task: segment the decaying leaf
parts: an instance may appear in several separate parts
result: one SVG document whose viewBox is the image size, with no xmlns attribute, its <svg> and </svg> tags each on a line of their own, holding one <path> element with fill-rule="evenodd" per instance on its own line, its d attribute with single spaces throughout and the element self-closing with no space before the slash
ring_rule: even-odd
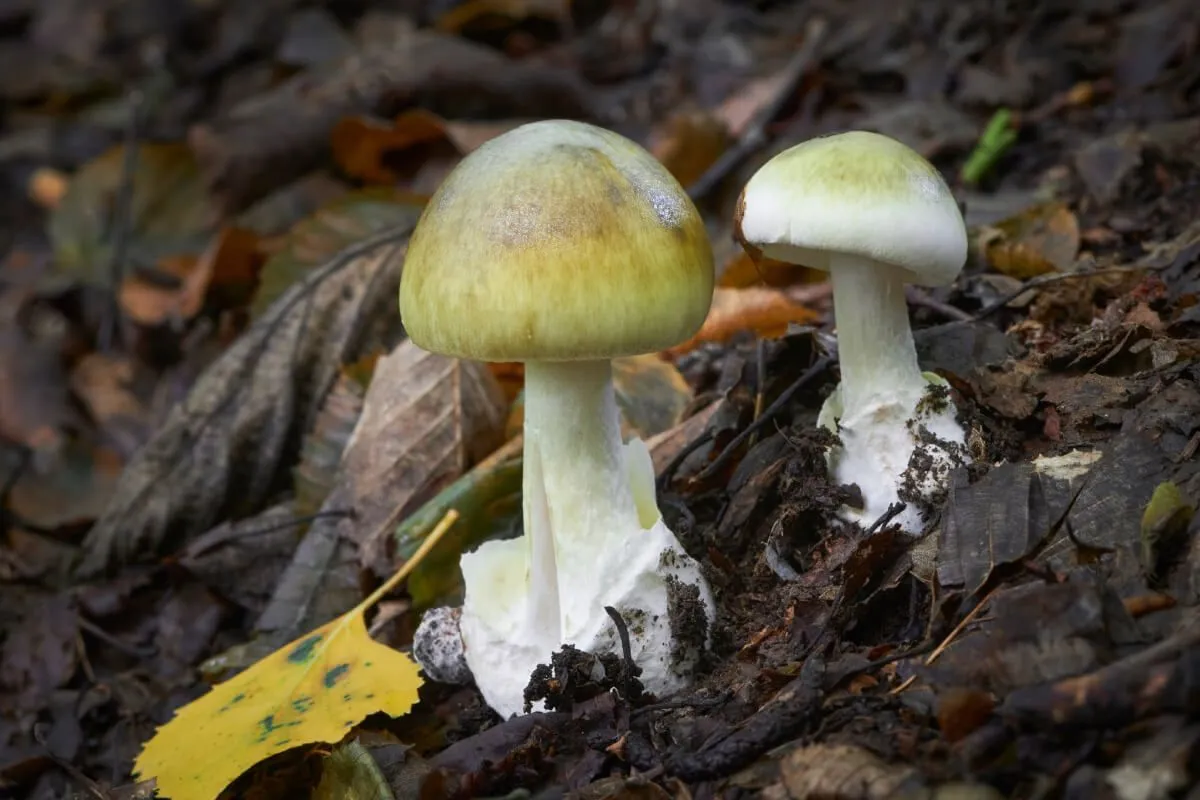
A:
<svg viewBox="0 0 1200 800">
<path fill-rule="evenodd" d="M 296 746 L 317 742 L 337 742 L 365 716 L 379 711 L 401 717 L 417 702 L 421 680 L 417 666 L 409 657 L 369 638 L 363 613 L 404 578 L 423 551 L 368 598 L 337 619 L 298 638 L 176 712 L 172 720 L 157 731 L 135 760 L 135 774 L 142 780 L 154 778 L 159 792 L 176 800 L 206 800 L 216 796 L 241 773 L 262 760 Z M 450 513 L 427 538 L 428 550 L 453 523 L 456 517 Z"/>
<path fill-rule="evenodd" d="M 242 337 L 215 360 L 122 474 L 114 499 L 84 540 L 78 574 L 84 576 L 96 575 L 140 557 L 157 555 L 226 519 L 258 511 L 292 463 L 302 434 L 310 428 L 342 364 L 357 357 L 365 329 L 382 314 L 393 314 L 407 226 L 400 226 L 347 249 L 283 294 Z"/>
<path fill-rule="evenodd" d="M 377 357 L 369 355 L 355 364 L 342 369 L 314 423 L 313 429 L 305 436 L 298 464 L 293 470 L 297 512 L 302 515 L 315 514 L 337 482 L 342 456 L 362 412 L 364 398 Z"/>
<path fill-rule="evenodd" d="M 218 218 L 192 154 L 184 144 L 138 144 L 131 191 L 131 218 L 127 254 L 130 264 L 154 267 L 163 257 L 199 254 L 203 249 Z M 58 269 L 81 280 L 104 284 L 109 277 L 105 272 L 111 259 L 114 203 L 122 181 L 126 149 L 119 145 L 83 167 L 71 180 L 68 191 L 50 215 L 48 229 Z"/>
<path fill-rule="evenodd" d="M 332 495 L 354 509 L 353 539 L 358 543 L 363 564 L 378 566 L 387 561 L 387 546 L 397 522 L 500 445 L 506 408 L 498 384 L 481 363 L 444 357 L 421 350 L 408 339 L 378 363 L 364 402 L 364 410 L 343 456 L 341 485 Z"/>
<path fill-rule="evenodd" d="M 299 630 L 325 622 L 357 602 L 362 565 L 386 573 L 393 560 L 392 531 L 399 522 L 498 445 L 503 422 L 503 403 L 493 378 L 480 362 L 461 361 L 424 352 L 407 340 L 377 363 L 362 413 L 342 459 L 337 481 L 321 510 L 342 515 L 314 520 L 256 625 L 258 632 L 276 637 L 291 637 Z M 450 539 L 433 556 L 434 564 L 453 552 L 468 519 L 463 519 L 449 535 Z M 411 558 L 415 548 L 396 552 L 401 559 Z M 454 510 L 464 517 L 470 508 Z M 343 515 L 353 510 L 353 519 Z"/>
<path fill-rule="evenodd" d="M 780 763 L 780 777 L 787 796 L 793 800 L 813 800 L 824 797 L 837 797 L 849 800 L 882 800 L 922 786 L 923 782 L 918 771 L 910 765 L 887 763 L 869 751 L 853 745 L 819 744 L 798 748 L 787 754 Z"/>
<path fill-rule="evenodd" d="M 994 226 L 985 227 L 980 234 L 979 242 L 987 261 L 994 270 L 1020 280 L 1025 280 L 1045 273 L 1072 270 L 1080 244 L 1080 232 L 1078 222 L 1071 210 L 1061 203 L 1051 203 L 1033 207 Z"/>
</svg>

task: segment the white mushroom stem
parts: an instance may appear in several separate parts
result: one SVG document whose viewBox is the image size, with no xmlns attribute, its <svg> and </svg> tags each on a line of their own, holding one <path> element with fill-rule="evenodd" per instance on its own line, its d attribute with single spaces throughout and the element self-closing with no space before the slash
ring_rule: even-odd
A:
<svg viewBox="0 0 1200 800">
<path fill-rule="evenodd" d="M 524 517 L 530 569 L 530 612 L 539 628 L 551 632 L 557 643 L 572 626 L 570 602 L 564 607 L 559 598 L 572 596 L 593 597 L 598 587 L 589 586 L 599 556 L 615 538 L 642 531 L 628 477 L 610 361 L 604 360 L 564 362 L 530 362 L 525 365 L 524 475 L 523 479 Z"/>
<path fill-rule="evenodd" d="M 876 263 L 864 257 L 831 252 L 829 264 L 833 293 L 841 377 L 842 418 L 855 419 L 873 405 L 899 403 L 911 411 L 929 386 L 919 368 L 909 320 L 902 271 Z"/>
</svg>

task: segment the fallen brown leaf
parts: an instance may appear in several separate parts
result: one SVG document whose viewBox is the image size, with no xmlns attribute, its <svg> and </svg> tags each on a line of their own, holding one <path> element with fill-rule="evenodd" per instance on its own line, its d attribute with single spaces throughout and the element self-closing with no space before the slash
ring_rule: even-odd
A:
<svg viewBox="0 0 1200 800">
<path fill-rule="evenodd" d="M 500 387 L 482 364 L 431 354 L 406 340 L 389 355 L 380 359 L 364 400 L 363 413 L 347 446 L 341 467 L 341 488 L 331 492 L 332 503 L 355 508 L 355 519 L 346 523 L 359 547 L 360 560 L 385 575 L 392 571 L 386 545 L 400 520 L 501 444 L 506 407 Z"/>
<path fill-rule="evenodd" d="M 672 355 L 684 353 L 705 342 L 724 342 L 741 332 L 751 332 L 762 338 L 778 337 L 786 331 L 789 324 L 806 324 L 820 319 L 818 313 L 789 297 L 787 293 L 775 288 L 751 287 L 736 289 L 719 287 L 715 290 L 710 312 L 700 331 L 690 340 L 669 350 Z"/>
<path fill-rule="evenodd" d="M 301 436 L 310 428 L 343 362 L 357 358 L 363 332 L 385 313 L 395 314 L 395 296 L 407 227 L 398 223 L 394 229 L 365 240 L 311 271 L 298 283 L 284 292 L 231 347 L 212 363 L 123 472 L 113 500 L 84 540 L 79 575 L 98 575 L 140 557 L 151 557 L 178 546 L 224 520 L 258 511 L 271 495 Z"/>
<path fill-rule="evenodd" d="M 1035 206 L 993 226 L 984 227 L 979 236 L 979 244 L 992 268 L 1001 273 L 1020 280 L 1024 280 L 1054 271 L 1068 271 L 1073 267 L 1080 244 L 1080 232 L 1078 222 L 1073 212 L 1060 202 Z"/>
</svg>

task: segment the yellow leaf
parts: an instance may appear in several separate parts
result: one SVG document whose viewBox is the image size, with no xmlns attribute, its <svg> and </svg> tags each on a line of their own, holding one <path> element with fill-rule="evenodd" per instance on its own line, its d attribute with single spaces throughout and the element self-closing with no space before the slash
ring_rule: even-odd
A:
<svg viewBox="0 0 1200 800">
<path fill-rule="evenodd" d="M 293 747 L 320 742 L 337 742 L 367 715 L 381 711 L 392 716 L 404 716 L 417 701 L 421 681 L 416 664 L 406 655 L 370 639 L 362 613 L 402 580 L 454 523 L 458 514 L 451 509 L 404 567 L 359 605 L 342 616 L 285 645 L 230 680 L 214 687 L 210 692 L 182 708 L 145 744 L 134 765 L 138 780 L 155 779 L 160 796 L 181 800 L 210 800 L 252 765 Z"/>
</svg>

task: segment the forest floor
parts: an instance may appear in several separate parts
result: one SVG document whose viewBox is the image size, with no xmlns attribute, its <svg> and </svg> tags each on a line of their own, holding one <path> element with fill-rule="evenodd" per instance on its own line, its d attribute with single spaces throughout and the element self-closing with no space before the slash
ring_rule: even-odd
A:
<svg viewBox="0 0 1200 800">
<path fill-rule="evenodd" d="M 137 753 L 176 710 L 296 638 L 349 612 L 410 556 L 446 509 L 461 514 L 452 534 L 366 620 L 376 641 L 405 652 L 421 610 L 458 597 L 457 552 L 519 524 L 519 365 L 482 365 L 429 356 L 404 343 L 395 300 L 405 241 L 428 195 L 465 153 L 525 120 L 568 117 L 612 128 L 647 146 L 687 188 L 709 225 L 720 275 L 712 312 L 698 338 L 667 353 L 621 362 L 617 383 L 626 430 L 651 442 L 664 518 L 709 574 L 719 606 L 712 653 L 696 685 L 679 697 L 630 699 L 620 685 L 550 685 L 554 710 L 499 721 L 472 688 L 424 683 L 409 714 L 364 707 L 342 739 L 313 739 L 253 764 L 222 796 L 697 798 L 1200 798 L 1200 213 L 1200 6 L 1190 2 L 838 1 L 395 0 L 389 3 L 0 0 L 0 797 L 146 797 L 133 772 Z M 965 211 L 972 256 L 953 286 L 909 293 L 921 365 L 946 377 L 972 425 L 977 464 L 957 477 L 929 535 L 913 540 L 884 525 L 865 531 L 837 521 L 843 490 L 828 483 L 815 415 L 836 380 L 829 287 L 805 269 L 755 268 L 732 240 L 733 206 L 746 179 L 773 154 L 809 137 L 855 127 L 907 142 L 942 170 Z M 233 741 L 199 727 L 179 738 L 179 760 L 235 760 Z"/>
</svg>

